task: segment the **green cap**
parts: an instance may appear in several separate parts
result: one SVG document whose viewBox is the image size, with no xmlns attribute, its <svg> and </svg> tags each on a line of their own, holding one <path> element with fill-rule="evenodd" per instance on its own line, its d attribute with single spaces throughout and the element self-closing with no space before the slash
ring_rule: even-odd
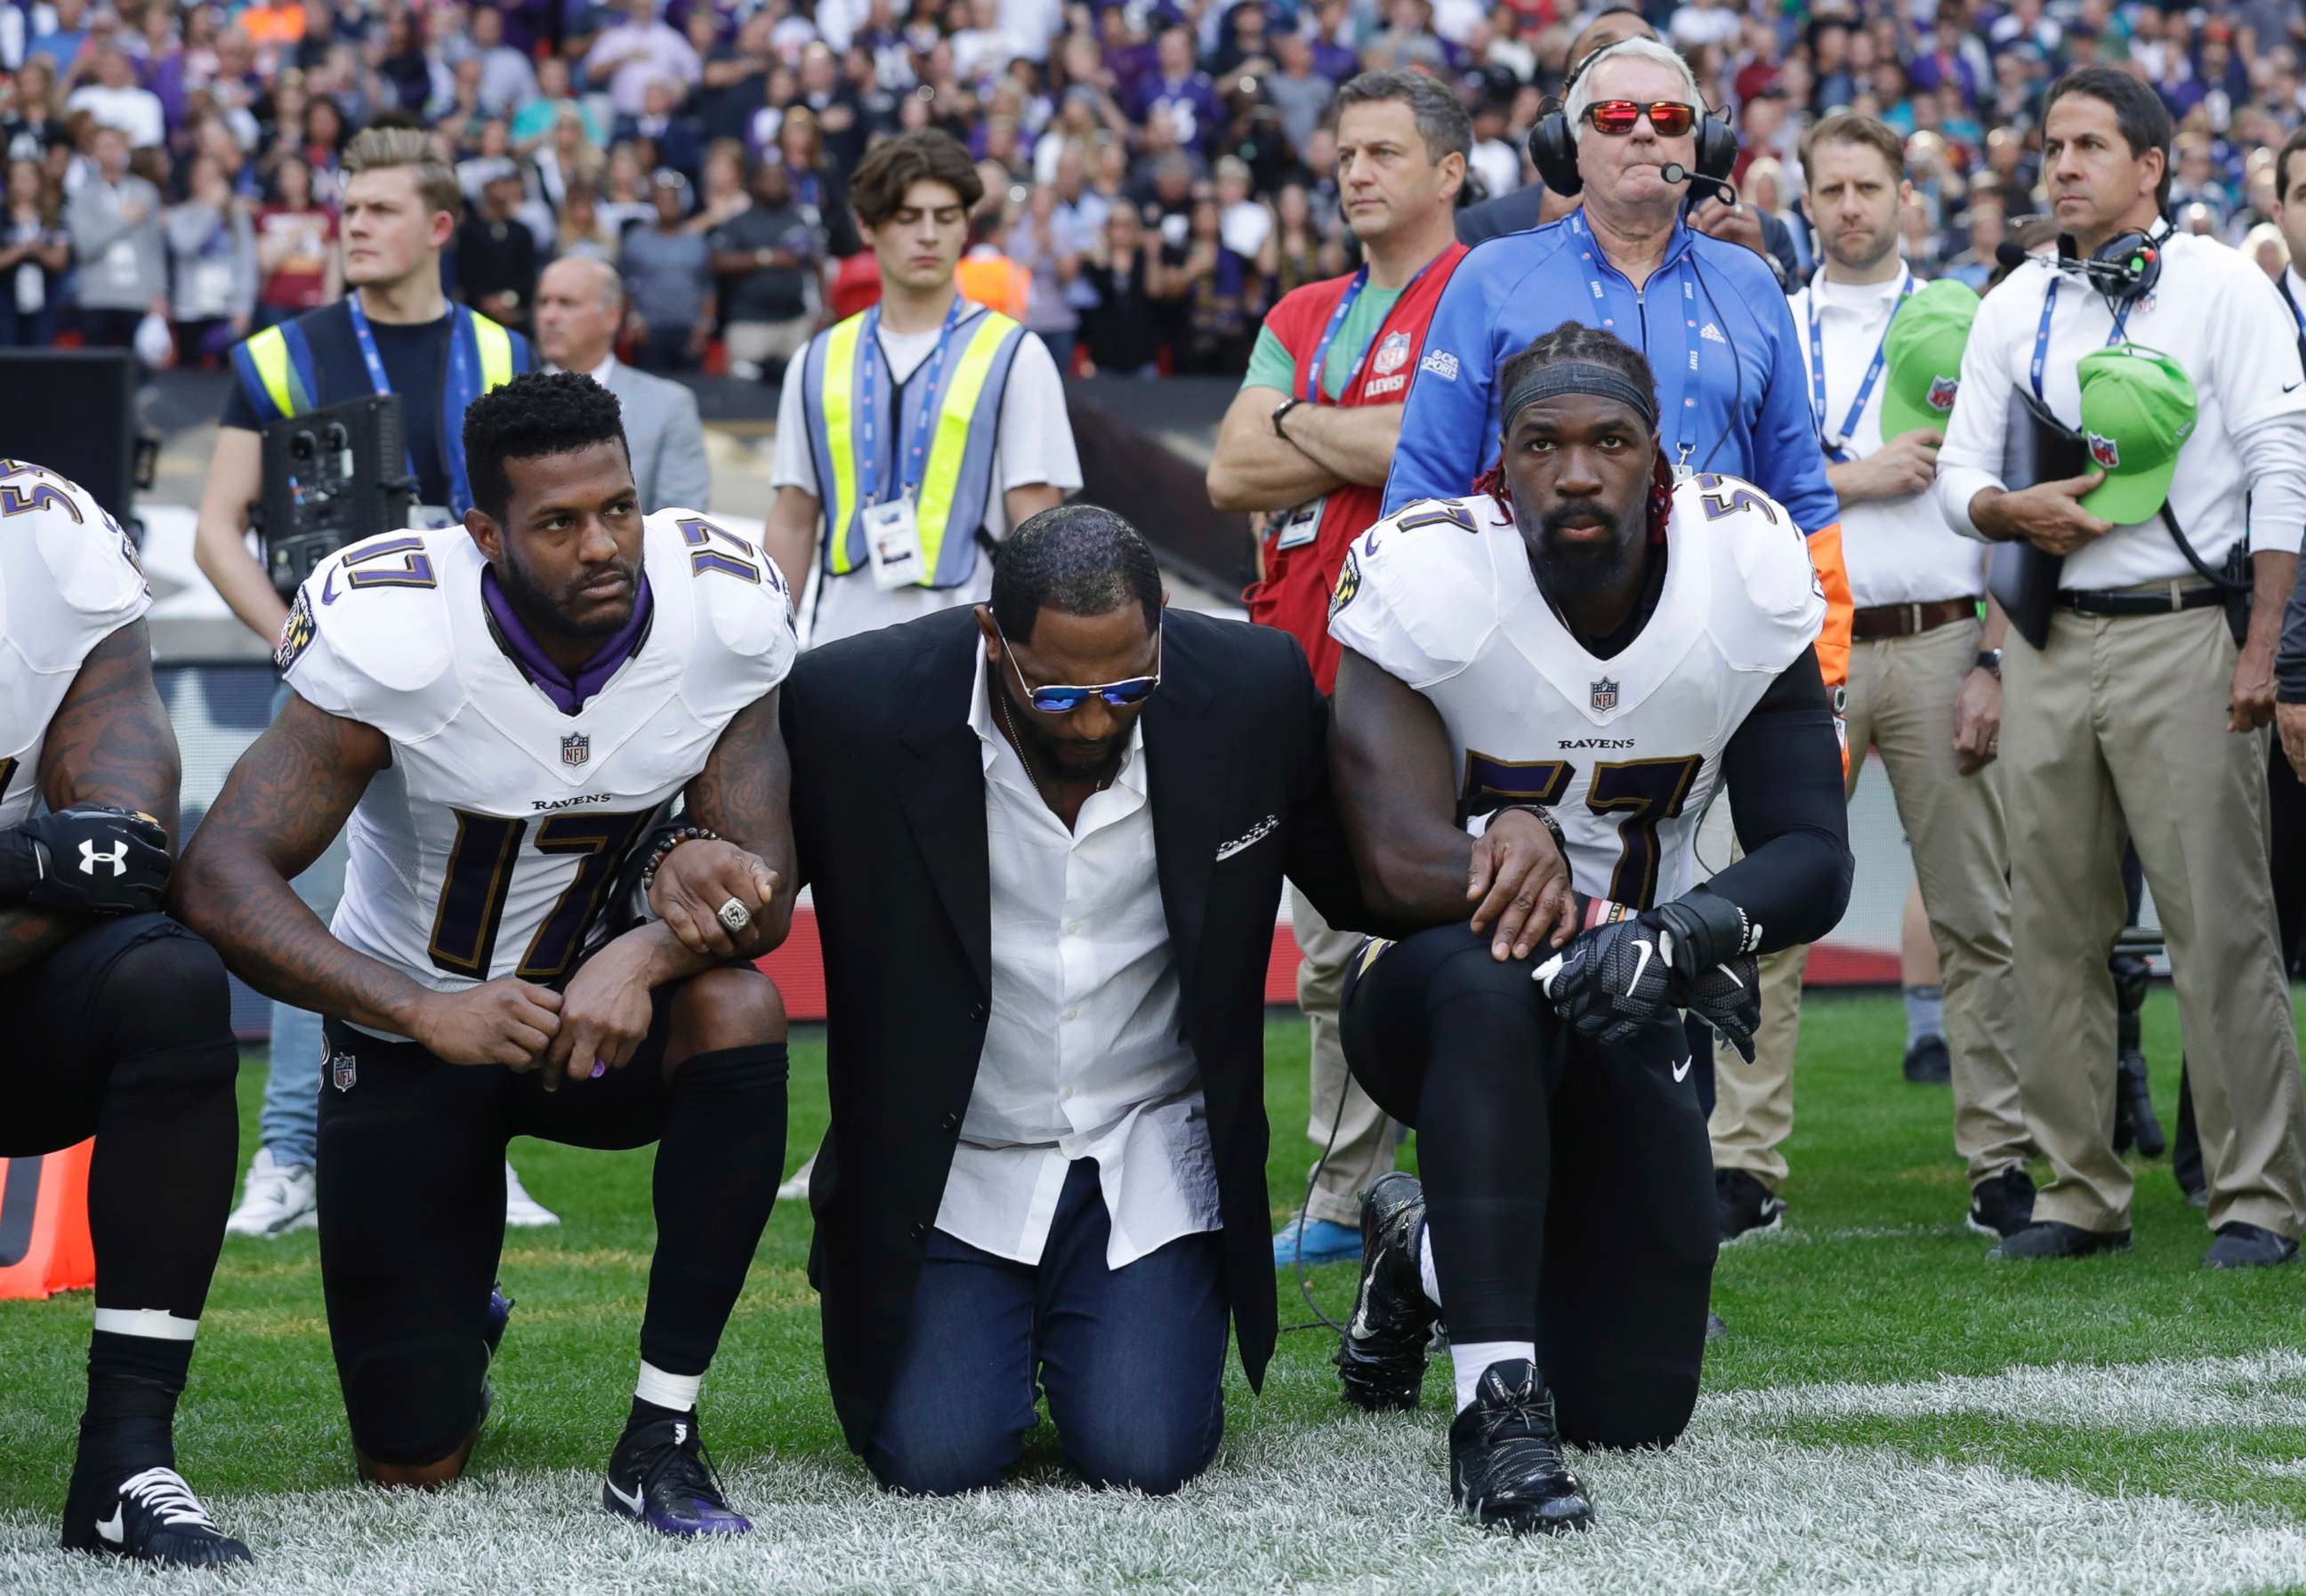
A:
<svg viewBox="0 0 2306 1596">
<path fill-rule="evenodd" d="M 2105 473 L 2105 481 L 2079 499 L 2082 508 L 2119 525 L 2134 525 L 2155 517 L 2166 499 L 2182 447 L 2195 427 L 2199 406 L 2193 384 L 2177 363 L 2161 352 L 2123 343 L 2090 354 L 2079 362 L 2081 429 L 2092 465 Z"/>
<path fill-rule="evenodd" d="M 1980 302 L 1977 294 L 1960 282 L 1944 278 L 1921 286 L 1902 303 L 1883 339 L 1885 367 L 1881 432 L 1885 443 L 1917 430 L 1945 431 L 1957 396 L 1962 356 Z"/>
</svg>

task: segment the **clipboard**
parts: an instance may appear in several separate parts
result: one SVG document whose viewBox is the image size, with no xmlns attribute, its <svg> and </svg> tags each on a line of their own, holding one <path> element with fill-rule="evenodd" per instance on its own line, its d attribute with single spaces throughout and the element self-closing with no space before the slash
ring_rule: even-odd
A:
<svg viewBox="0 0 2306 1596">
<path fill-rule="evenodd" d="M 2017 421 L 2006 437 L 2002 478 L 2011 491 L 2084 474 L 2093 469 L 2085 441 L 2022 387 L 2013 387 Z M 2021 539 L 1994 545 L 1988 579 L 1988 589 L 2008 615 L 2012 627 L 2036 650 L 2045 647 L 2064 557 L 2046 553 Z"/>
</svg>

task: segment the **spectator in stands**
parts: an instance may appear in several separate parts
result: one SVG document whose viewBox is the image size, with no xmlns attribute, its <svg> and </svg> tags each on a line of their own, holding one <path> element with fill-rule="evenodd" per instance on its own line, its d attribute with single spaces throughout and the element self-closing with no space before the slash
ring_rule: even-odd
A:
<svg viewBox="0 0 2306 1596">
<path fill-rule="evenodd" d="M 647 371 L 675 371 L 693 368 L 709 341 L 716 318 L 711 252 L 705 238 L 685 226 L 690 189 L 680 175 L 667 168 L 653 175 L 651 193 L 655 210 L 654 226 L 632 227 L 623 235 L 619 261 L 633 311 L 645 329 L 636 362 Z"/>
<path fill-rule="evenodd" d="M 517 108 L 510 129 L 516 150 L 524 154 L 542 145 L 549 138 L 564 113 L 574 109 L 581 118 L 585 142 L 592 147 L 605 147 L 609 131 L 591 107 L 572 95 L 568 64 L 558 56 L 548 56 L 537 64 L 534 93 Z"/>
<path fill-rule="evenodd" d="M 255 237 L 245 203 L 232 195 L 220 164 L 203 155 L 192 164 L 188 199 L 168 210 L 165 224 L 173 282 L 172 312 L 181 358 L 211 363 L 250 330 L 257 296 L 259 265 Z"/>
<path fill-rule="evenodd" d="M 679 172 L 693 182 L 700 177 L 705 150 L 696 123 L 678 112 L 683 91 L 670 77 L 662 76 L 648 81 L 644 90 L 642 111 L 635 116 L 619 115 L 612 136 L 619 141 L 648 141 L 656 149 L 655 165 Z"/>
<path fill-rule="evenodd" d="M 1162 311 L 1150 292 L 1153 280 L 1160 271 L 1157 237 L 1146 232 L 1134 207 L 1123 203 L 1113 208 L 1081 275 L 1096 295 L 1096 305 L 1083 317 L 1083 330 L 1091 372 L 1148 378 L 1158 377 Z"/>
<path fill-rule="evenodd" d="M 22 157 L 38 159 L 51 147 L 66 143 L 65 126 L 58 114 L 56 70 L 48 57 L 30 55 L 16 77 L 13 109 L 0 122 L 0 153 L 10 158 Z"/>
<path fill-rule="evenodd" d="M 647 105 L 649 86 L 662 81 L 673 86 L 673 105 L 692 87 L 702 81 L 703 63 L 682 33 L 659 19 L 655 0 L 627 0 L 621 21 L 602 31 L 583 60 L 583 71 L 588 81 L 606 86 L 612 111 L 621 119 L 656 114 Z"/>
<path fill-rule="evenodd" d="M 425 37 L 423 12 L 405 11 L 388 15 L 380 42 L 372 34 L 369 48 L 376 69 L 398 107 L 419 116 L 427 105 L 449 98 L 453 89 L 447 69 Z"/>
<path fill-rule="evenodd" d="M 87 0 L 53 0 L 50 10 L 54 21 L 47 30 L 33 39 L 27 55 L 46 56 L 59 73 L 68 68 L 79 55 L 89 33 L 88 21 L 90 7 Z"/>
<path fill-rule="evenodd" d="M 1225 243 L 1219 203 L 1212 195 L 1197 201 L 1191 214 L 1191 228 L 1179 261 L 1174 266 L 1170 286 L 1185 301 L 1183 346 L 1175 351 L 1177 371 L 1191 374 L 1223 375 L 1244 370 L 1265 302 L 1264 285 L 1253 261 Z"/>
<path fill-rule="evenodd" d="M 585 259 L 600 261 L 613 268 L 618 260 L 619 238 L 600 218 L 594 189 L 581 183 L 569 186 L 557 217 L 553 253 L 557 259 Z"/>
<path fill-rule="evenodd" d="M 1264 90 L 1274 103 L 1284 131 L 1294 149 L 1302 149 L 1328 111 L 1337 93 L 1335 83 L 1316 70 L 1311 39 L 1300 30 L 1284 31 L 1277 43 L 1278 71 L 1264 81 Z"/>
<path fill-rule="evenodd" d="M 632 226 L 653 223 L 656 212 L 648 194 L 646 171 L 631 143 L 620 143 L 609 151 L 604 188 L 596 201 L 601 221 L 611 236 L 619 237 Z"/>
<path fill-rule="evenodd" d="M 68 223 L 78 262 L 77 294 L 81 330 L 90 345 L 131 348 L 139 322 L 148 314 L 167 314 L 167 255 L 160 192 L 151 182 L 130 173 L 128 137 L 115 127 L 98 127 L 93 133 L 95 169 L 72 195 L 67 209 Z"/>
<path fill-rule="evenodd" d="M 310 166 L 298 156 L 283 158 L 273 171 L 274 201 L 260 209 L 255 219 L 260 282 L 256 315 L 260 325 L 269 326 L 329 302 L 342 294 L 341 268 L 335 246 L 338 223 L 334 209 L 315 201 Z"/>
<path fill-rule="evenodd" d="M 1022 322 L 1029 311 L 1030 273 L 1004 252 L 1002 243 L 1007 231 L 1007 208 L 1004 195 L 989 192 L 969 221 L 968 245 L 956 269 L 956 281 L 962 296 Z M 980 181 L 986 166 L 979 163 Z"/>
<path fill-rule="evenodd" d="M 820 233 L 818 252 L 841 258 L 855 253 L 862 247 L 848 201 L 843 165 L 834 163 L 816 115 L 804 105 L 788 107 L 768 159 L 783 166 L 794 204 Z"/>
<path fill-rule="evenodd" d="M 87 109 L 100 125 L 119 129 L 128 136 L 132 149 L 156 148 L 166 142 L 167 125 L 160 98 L 137 81 L 135 69 L 124 51 L 116 46 L 106 47 L 97 58 L 93 81 L 73 90 L 66 102 L 68 109 Z"/>
<path fill-rule="evenodd" d="M 1294 183 L 1284 185 L 1276 196 L 1276 224 L 1261 252 L 1259 266 L 1276 301 L 1312 281 L 1341 274 L 1344 265 L 1343 252 L 1334 249 L 1314 226 L 1304 186 Z"/>
<path fill-rule="evenodd" d="M 602 149 L 586 141 L 582 115 L 575 107 L 561 110 L 550 140 L 533 152 L 527 161 L 534 189 L 556 216 L 564 208 L 568 189 L 577 186 L 596 187 L 604 175 L 608 158 Z"/>
<path fill-rule="evenodd" d="M 734 140 L 717 141 L 706 155 L 704 166 L 702 193 L 695 214 L 687 220 L 690 231 L 702 235 L 731 220 L 754 205 L 748 177 L 752 166 L 741 143 Z"/>
<path fill-rule="evenodd" d="M 4 209 L 0 209 L 0 346 L 33 347 L 52 343 L 56 331 L 63 281 L 73 262 L 70 238 L 61 223 L 59 197 L 36 159 L 17 156 L 7 160 Z"/>
<path fill-rule="evenodd" d="M 503 15 L 491 4 L 474 7 L 469 20 L 471 55 L 481 63 L 480 101 L 487 115 L 493 116 L 511 116 L 538 94 L 537 76 L 527 55 L 505 42 Z"/>
<path fill-rule="evenodd" d="M 1061 374 L 1070 371 L 1080 317 L 1072 294 L 1092 238 L 1083 223 L 1058 209 L 1056 190 L 1045 184 L 1031 191 L 1025 211 L 1008 230 L 1005 253 L 1031 275 L 1026 324 L 1047 346 Z"/>
<path fill-rule="evenodd" d="M 1212 146 L 1226 120 L 1209 77 L 1195 68 L 1191 31 L 1181 23 L 1163 30 L 1157 43 L 1157 66 L 1140 81 L 1132 105 L 1132 120 L 1141 123 L 1163 122 L 1177 147 L 1204 153 Z"/>
<path fill-rule="evenodd" d="M 507 158 L 484 175 L 478 205 L 459 224 L 455 244 L 458 298 L 502 325 L 525 333 L 531 320 L 530 294 L 537 276 L 537 242 L 529 226 L 515 213 L 523 194 L 518 169 Z"/>
<path fill-rule="evenodd" d="M 764 7 L 747 14 L 732 38 L 716 44 L 703 62 L 698 85 L 688 107 L 707 139 L 746 138 L 755 116 L 768 105 L 767 86 L 775 60 L 771 40 L 776 15 Z"/>
<path fill-rule="evenodd" d="M 785 167 L 774 160 L 760 163 L 751 174 L 751 203 L 706 233 L 718 286 L 730 376 L 747 380 L 781 380 L 786 366 L 814 331 L 814 277 L 822 258 L 822 237 L 809 217 L 795 203 Z"/>
</svg>

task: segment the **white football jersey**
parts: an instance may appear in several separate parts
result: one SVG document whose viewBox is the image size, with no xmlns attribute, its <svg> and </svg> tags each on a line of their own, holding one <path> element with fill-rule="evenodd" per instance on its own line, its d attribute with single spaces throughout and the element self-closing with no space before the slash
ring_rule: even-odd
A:
<svg viewBox="0 0 2306 1596">
<path fill-rule="evenodd" d="M 293 689 L 324 713 L 372 726 L 391 740 L 392 764 L 372 779 L 350 821 L 346 884 L 331 927 L 337 938 L 431 988 L 449 991 L 508 976 L 551 984 L 572 969 L 623 859 L 704 765 L 727 722 L 783 680 L 797 653 L 788 595 L 774 566 L 749 543 L 689 510 L 666 509 L 645 517 L 642 559 L 654 608 L 645 635 L 632 656 L 573 715 L 565 713 L 516 666 L 492 632 L 481 586 L 485 559 L 462 525 L 372 538 L 331 554 L 299 589 L 277 656 Z"/>
<path fill-rule="evenodd" d="M 153 602 L 132 542 L 114 518 L 80 486 L 37 465 L 0 458 L 0 829 L 21 824 L 34 806 L 38 766 L 47 727 L 86 658 L 106 637 L 145 615 Z"/>
<path fill-rule="evenodd" d="M 1771 682 L 1816 639 L 1825 604 L 1803 536 L 1786 511 L 1755 487 L 1733 478 L 1703 474 L 1676 490 L 1667 532 L 1668 569 L 1655 610 L 1629 646 L 1606 661 L 1586 653 L 1539 591 L 1512 516 L 1488 495 L 1413 503 L 1374 526 L 1350 547 L 1330 608 L 1331 636 L 1431 700 L 1445 721 L 1458 773 L 1461 819 L 1478 835 L 1490 812 L 1510 802 L 1544 805 L 1563 828 L 1576 890 L 1643 909 L 1685 894 L 1695 883 L 1695 829 L 1720 781 L 1721 750 Z"/>
</svg>

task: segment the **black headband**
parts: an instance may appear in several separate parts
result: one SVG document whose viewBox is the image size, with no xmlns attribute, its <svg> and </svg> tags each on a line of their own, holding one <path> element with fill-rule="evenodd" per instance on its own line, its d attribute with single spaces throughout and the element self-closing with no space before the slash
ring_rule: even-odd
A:
<svg viewBox="0 0 2306 1596">
<path fill-rule="evenodd" d="M 1658 422 L 1655 396 L 1619 371 L 1591 361 L 1573 360 L 1551 363 L 1533 372 L 1507 395 L 1501 410 L 1501 431 L 1509 431 L 1519 412 L 1532 403 L 1571 394 L 1582 394 L 1619 400 L 1636 411 L 1653 433 Z"/>
</svg>

